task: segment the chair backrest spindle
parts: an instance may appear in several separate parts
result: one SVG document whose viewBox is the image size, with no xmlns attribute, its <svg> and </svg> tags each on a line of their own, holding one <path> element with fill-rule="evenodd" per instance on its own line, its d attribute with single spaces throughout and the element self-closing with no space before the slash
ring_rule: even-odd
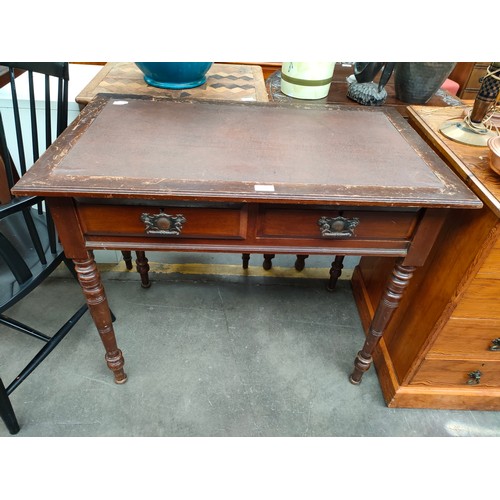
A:
<svg viewBox="0 0 500 500">
<path fill-rule="evenodd" d="M 7 181 L 9 193 L 15 182 L 13 170 L 13 166 L 11 160 L 10 155 L 8 152 L 5 135 L 5 132 L 1 115 L 0 112 L 0 155 L 5 171 L 5 178 Z"/>
<path fill-rule="evenodd" d="M 28 73 L 30 105 L 31 131 L 32 146 L 33 156 L 33 162 L 37 161 L 39 157 L 39 152 L 38 131 L 36 111 L 36 104 L 34 88 L 33 75 L 33 71 L 29 71 Z"/>
<path fill-rule="evenodd" d="M 16 132 L 17 147 L 18 151 L 19 159 L 19 165 L 22 176 L 26 173 L 26 162 L 24 142 L 22 132 L 22 127 L 19 109 L 19 105 L 15 80 L 15 75 L 14 68 L 10 67 L 10 81 L 12 98 L 14 119 Z"/>
<path fill-rule="evenodd" d="M 25 173 L 27 168 L 38 159 L 42 152 L 51 145 L 55 137 L 59 136 L 65 129 L 68 123 L 69 64 L 61 62 L 47 62 L 27 63 L 23 62 L 9 63 L 0 63 L 0 65 L 9 67 L 11 93 L 14 119 L 15 133 L 19 158 L 18 165 L 21 176 Z M 19 103 L 20 96 L 19 92 L 21 87 L 16 84 L 16 70 L 25 70 L 27 74 L 29 98 L 29 117 L 31 132 L 31 151 L 26 151 L 25 144 L 28 139 L 28 127 L 23 126 L 23 115 Z M 51 100 L 52 94 L 57 104 L 55 115 L 52 109 L 54 104 Z M 43 98 L 37 102 L 35 93 L 39 90 L 44 92 L 38 96 Z M 58 84 L 55 93 L 51 91 L 51 84 Z M 43 113 L 38 107 L 43 102 Z M 44 128 L 44 134 L 40 133 L 39 137 L 40 128 Z M 23 137 L 22 130 L 27 134 Z M 33 158 L 28 156 L 32 152 Z"/>
<path fill-rule="evenodd" d="M 49 75 L 45 75 L 45 132 L 46 130 L 45 138 L 46 148 L 49 147 L 52 141 L 51 120 L 50 92 L 50 79 Z"/>
</svg>

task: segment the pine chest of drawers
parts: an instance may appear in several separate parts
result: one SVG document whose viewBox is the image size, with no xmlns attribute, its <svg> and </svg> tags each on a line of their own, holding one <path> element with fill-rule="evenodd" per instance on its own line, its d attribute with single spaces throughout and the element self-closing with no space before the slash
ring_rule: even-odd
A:
<svg viewBox="0 0 500 500">
<path fill-rule="evenodd" d="M 386 402 L 391 407 L 486 410 L 500 410 L 500 177 L 489 169 L 487 148 L 463 145 L 449 140 L 438 132 L 439 126 L 444 120 L 456 118 L 464 111 L 456 108 L 441 108 L 421 106 L 409 106 L 410 122 L 485 204 L 482 210 L 471 212 L 457 211 L 450 214 L 426 264 L 416 272 L 404 298 L 392 320 L 376 353 L 375 364 Z M 381 295 L 385 277 L 390 270 L 391 263 L 375 257 L 363 257 L 353 275 L 353 287 L 356 299 L 365 327 L 373 314 L 373 307 Z"/>
</svg>

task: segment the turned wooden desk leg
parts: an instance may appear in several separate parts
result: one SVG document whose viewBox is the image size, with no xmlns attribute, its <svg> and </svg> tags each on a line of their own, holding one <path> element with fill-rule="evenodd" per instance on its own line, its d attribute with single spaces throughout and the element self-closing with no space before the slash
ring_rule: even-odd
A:
<svg viewBox="0 0 500 500">
<path fill-rule="evenodd" d="M 149 273 L 150 267 L 148 263 L 148 260 L 144 251 L 136 251 L 136 261 L 137 271 L 139 272 L 141 279 L 141 286 L 144 288 L 148 288 L 152 285 L 149 279 Z"/>
<path fill-rule="evenodd" d="M 374 316 L 365 342 L 363 348 L 358 353 L 354 363 L 354 370 L 350 377 L 351 384 L 359 384 L 364 373 L 370 368 L 372 361 L 372 354 L 384 331 L 394 311 L 398 306 L 405 290 L 416 268 L 402 265 L 402 259 L 396 264 Z"/>
<path fill-rule="evenodd" d="M 330 273 L 330 278 L 327 287 L 327 291 L 333 291 L 335 288 L 338 280 L 341 275 L 343 267 L 343 263 L 345 256 L 336 256 L 331 266 Z"/>
<path fill-rule="evenodd" d="M 296 255 L 296 260 L 294 266 L 296 270 L 300 272 L 301 271 L 305 268 L 305 259 L 309 258 L 308 257 L 308 255 Z"/>
<path fill-rule="evenodd" d="M 264 258 L 263 267 L 265 270 L 270 270 L 272 267 L 272 260 L 275 256 L 275 254 L 264 254 Z"/>
<path fill-rule="evenodd" d="M 103 286 L 93 257 L 89 255 L 88 259 L 74 259 L 75 269 L 92 317 L 100 336 L 106 352 L 105 357 L 108 367 L 112 370 L 116 384 L 122 384 L 127 380 L 127 376 L 124 371 L 124 359 L 121 352 L 118 348 L 113 327 L 111 314 Z"/>
<path fill-rule="evenodd" d="M 128 270 L 132 270 L 133 268 L 132 260 L 131 251 L 122 251 L 122 256 L 124 260 L 126 267 Z"/>
<path fill-rule="evenodd" d="M 250 254 L 248 253 L 243 253 L 242 256 L 242 265 L 243 269 L 248 269 L 249 262 L 250 258 Z"/>
</svg>

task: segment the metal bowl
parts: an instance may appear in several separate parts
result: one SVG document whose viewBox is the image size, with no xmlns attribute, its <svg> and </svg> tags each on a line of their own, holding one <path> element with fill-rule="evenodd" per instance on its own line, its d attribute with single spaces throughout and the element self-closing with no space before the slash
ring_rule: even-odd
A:
<svg viewBox="0 0 500 500">
<path fill-rule="evenodd" d="M 500 136 L 494 136 L 496 137 L 491 137 L 488 141 L 490 168 L 496 173 L 500 175 Z"/>
</svg>

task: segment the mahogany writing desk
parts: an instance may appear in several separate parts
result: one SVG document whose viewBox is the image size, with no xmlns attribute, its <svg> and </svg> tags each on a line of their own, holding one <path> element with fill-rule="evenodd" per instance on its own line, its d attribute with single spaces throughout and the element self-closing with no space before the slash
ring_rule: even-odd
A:
<svg viewBox="0 0 500 500">
<path fill-rule="evenodd" d="M 358 384 L 371 363 L 371 355 L 415 269 L 424 263 L 449 208 L 481 208 L 481 202 L 442 162 L 396 111 L 353 108 L 281 105 L 277 104 L 166 100 L 98 95 L 13 189 L 17 195 L 45 195 L 67 256 L 73 259 L 82 288 L 106 351 L 106 360 L 118 384 L 126 381 L 122 353 L 118 348 L 105 293 L 91 250 L 95 249 L 282 253 L 297 254 L 369 255 L 398 257 L 374 318 L 364 346 L 358 354 L 350 381 Z"/>
</svg>

